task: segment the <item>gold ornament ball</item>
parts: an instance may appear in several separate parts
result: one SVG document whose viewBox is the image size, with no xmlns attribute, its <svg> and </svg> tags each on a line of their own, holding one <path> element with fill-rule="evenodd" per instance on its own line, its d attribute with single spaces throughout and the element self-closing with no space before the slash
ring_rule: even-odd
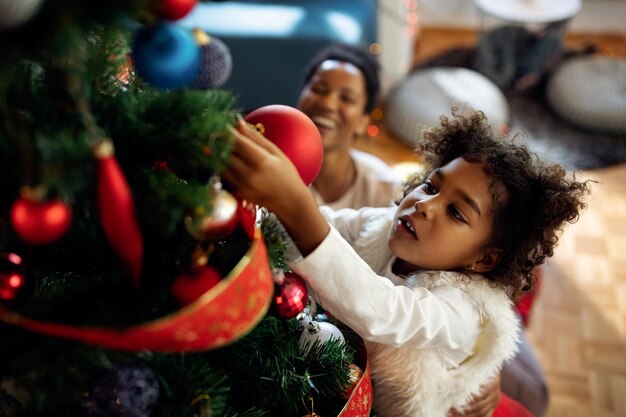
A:
<svg viewBox="0 0 626 417">
<path fill-rule="evenodd" d="M 349 380 L 349 384 L 348 388 L 344 394 L 344 399 L 348 399 L 356 387 L 358 383 L 362 377 L 364 372 L 358 366 L 354 364 L 349 364 L 349 371 L 350 375 Z"/>
<path fill-rule="evenodd" d="M 198 207 L 192 215 L 185 217 L 185 225 L 189 233 L 198 241 L 219 240 L 226 238 L 234 231 L 238 223 L 237 208 L 238 204 L 236 199 L 228 192 L 224 190 L 219 190 L 215 197 L 212 212 L 208 212 L 202 207 Z"/>
</svg>

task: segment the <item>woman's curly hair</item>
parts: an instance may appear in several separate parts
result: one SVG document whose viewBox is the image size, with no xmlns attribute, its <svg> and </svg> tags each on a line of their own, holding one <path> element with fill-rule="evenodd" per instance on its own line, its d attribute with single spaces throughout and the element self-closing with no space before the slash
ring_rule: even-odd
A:
<svg viewBox="0 0 626 417">
<path fill-rule="evenodd" d="M 510 141 L 496 135 L 482 112 L 452 106 L 452 118 L 441 116 L 441 126 L 424 131 L 423 139 L 418 145 L 418 149 L 432 168 L 440 167 L 459 157 L 471 162 L 482 163 L 486 174 L 492 179 L 490 186 L 493 198 L 493 221 L 492 234 L 486 246 L 502 249 L 503 254 L 496 267 L 483 275 L 505 289 L 514 301 L 534 284 L 533 269 L 552 256 L 565 224 L 578 221 L 580 211 L 587 207 L 582 198 L 589 193 L 589 181 L 580 182 L 559 165 L 544 163 L 524 146 L 515 143 L 516 135 Z M 420 183 L 424 178 L 415 178 L 405 186 L 405 196 Z"/>
</svg>

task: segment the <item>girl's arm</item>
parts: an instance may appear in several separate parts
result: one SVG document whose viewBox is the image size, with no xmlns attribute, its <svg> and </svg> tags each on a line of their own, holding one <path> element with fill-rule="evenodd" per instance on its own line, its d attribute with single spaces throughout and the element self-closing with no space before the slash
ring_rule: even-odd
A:
<svg viewBox="0 0 626 417">
<path fill-rule="evenodd" d="M 266 208 L 277 216 L 304 257 L 315 249 L 329 232 L 329 228 L 308 188 L 302 181 L 295 167 L 279 148 L 242 120 L 237 125 L 233 132 L 235 144 L 231 165 L 222 174 L 223 178 L 237 189 L 239 195 Z"/>
<path fill-rule="evenodd" d="M 281 222 L 304 258 L 290 267 L 303 276 L 325 308 L 365 339 L 381 343 L 426 348 L 436 346 L 449 348 L 451 364 L 456 364 L 471 351 L 478 327 L 478 318 L 474 306 L 465 300 L 463 291 L 444 289 L 433 291 L 396 287 L 387 279 L 379 276 L 366 264 L 336 230 L 331 230 L 315 201 L 293 165 L 280 149 L 247 124 L 239 123 L 235 132 L 235 148 L 231 165 L 223 174 L 223 178 L 235 187 L 241 196 L 266 208 L 275 214 Z"/>
<path fill-rule="evenodd" d="M 455 366 L 471 353 L 480 327 L 480 315 L 475 304 L 464 291 L 458 288 L 445 286 L 429 289 L 422 287 L 395 286 L 390 280 L 375 273 L 340 235 L 337 230 L 333 229 L 313 252 L 304 258 L 289 264 L 290 268 L 305 279 L 316 299 L 332 315 L 352 329 L 365 340 L 389 345 L 418 348 L 442 347 L 451 366 Z"/>
</svg>

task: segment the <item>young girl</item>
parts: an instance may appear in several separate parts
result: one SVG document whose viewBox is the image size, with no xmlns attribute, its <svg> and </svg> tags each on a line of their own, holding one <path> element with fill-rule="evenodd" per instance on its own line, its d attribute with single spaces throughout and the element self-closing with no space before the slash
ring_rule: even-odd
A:
<svg viewBox="0 0 626 417">
<path fill-rule="evenodd" d="M 374 386 L 374 410 L 383 417 L 404 416 L 444 417 L 449 408 L 460 410 L 515 350 L 518 323 L 511 308 L 511 302 L 532 285 L 532 269 L 552 254 L 563 223 L 577 220 L 588 186 L 569 177 L 559 166 L 542 164 L 523 147 L 495 138 L 483 114 L 474 111 L 463 115 L 455 111 L 451 119 L 442 116 L 441 126 L 426 133 L 421 148 L 434 168 L 423 183 L 407 187 L 404 198 L 397 207 L 331 211 L 319 209 L 291 163 L 278 148 L 242 122 L 235 133 L 236 147 L 231 165 L 223 177 L 246 198 L 268 208 L 280 219 L 302 256 L 291 263 L 290 267 L 305 279 L 319 302 L 335 317 L 353 329 L 365 340 Z"/>
</svg>

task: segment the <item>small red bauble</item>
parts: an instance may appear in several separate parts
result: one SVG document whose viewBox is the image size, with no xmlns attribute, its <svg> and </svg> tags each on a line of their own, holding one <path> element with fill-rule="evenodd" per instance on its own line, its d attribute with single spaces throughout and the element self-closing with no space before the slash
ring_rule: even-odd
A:
<svg viewBox="0 0 626 417">
<path fill-rule="evenodd" d="M 285 273 L 283 283 L 275 285 L 274 306 L 279 315 L 286 318 L 293 318 L 305 309 L 308 299 L 308 290 L 305 283 L 301 277 L 294 273 Z"/>
<path fill-rule="evenodd" d="M 257 208 L 255 204 L 244 199 L 245 200 L 239 200 L 237 210 L 237 216 L 239 220 L 239 223 L 249 238 L 252 240 L 254 236 L 256 219 Z"/>
<path fill-rule="evenodd" d="M 313 182 L 319 173 L 323 160 L 323 142 L 318 129 L 310 118 L 298 109 L 284 105 L 269 105 L 257 109 L 248 114 L 245 118 L 247 122 L 257 126 L 263 135 L 279 147 L 282 151 L 291 161 L 297 169 L 304 183 L 308 186 Z"/>
<path fill-rule="evenodd" d="M 183 305 L 187 305 L 192 303 L 220 282 L 221 276 L 217 270 L 209 266 L 202 266 L 195 268 L 188 273 L 178 276 L 173 283 L 171 289 L 172 295 Z"/>
<path fill-rule="evenodd" d="M 23 240 L 31 244 L 42 245 L 51 243 L 59 239 L 68 229 L 71 223 L 72 216 L 70 207 L 61 201 L 52 201 L 44 203 L 37 202 L 26 198 L 18 198 L 14 203 L 11 209 L 11 223 L 14 229 Z"/>
<path fill-rule="evenodd" d="M 13 253 L 0 253 L 0 301 L 12 301 L 16 299 L 18 293 L 25 283 L 23 272 L 22 261 L 21 257 Z"/>
<path fill-rule="evenodd" d="M 188 14 L 197 4 L 197 0 L 159 0 L 155 2 L 155 13 L 160 17 L 164 19 L 171 20 L 176 20 L 180 19 Z"/>
</svg>

